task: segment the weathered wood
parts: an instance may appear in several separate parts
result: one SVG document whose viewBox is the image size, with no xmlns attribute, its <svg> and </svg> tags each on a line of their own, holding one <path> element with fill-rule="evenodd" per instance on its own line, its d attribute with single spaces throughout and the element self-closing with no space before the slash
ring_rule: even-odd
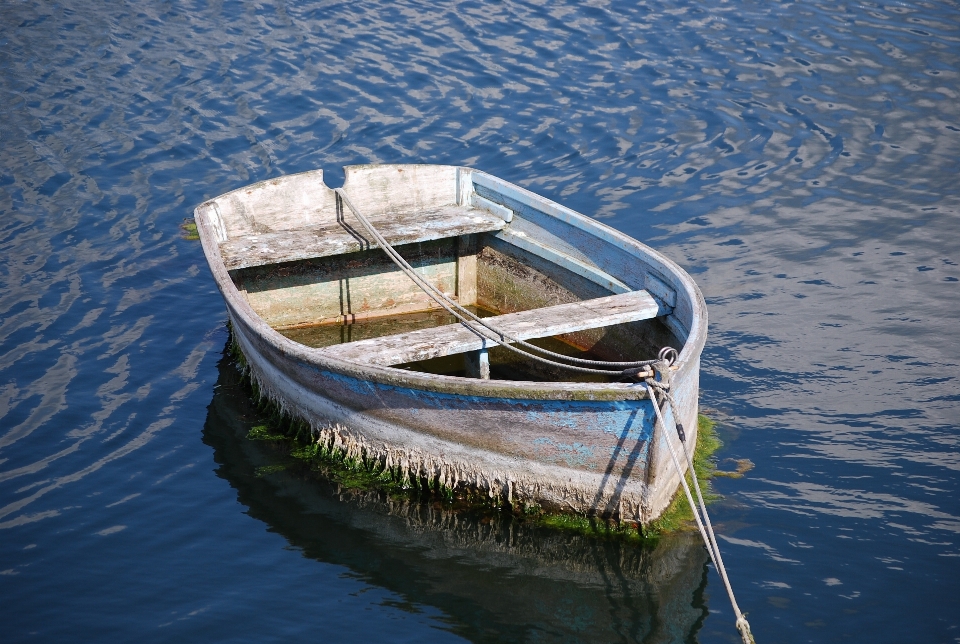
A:
<svg viewBox="0 0 960 644">
<path fill-rule="evenodd" d="M 634 240 L 599 222 L 590 220 L 570 209 L 496 177 L 475 170 L 469 175 L 475 191 L 482 196 L 505 206 L 514 211 L 515 217 L 509 228 L 513 232 L 530 232 L 531 227 L 537 232 L 533 236 L 538 242 L 585 264 L 595 266 L 621 280 L 631 289 L 646 289 L 675 308 L 672 314 L 662 320 L 677 338 L 687 338 L 694 330 L 689 324 L 700 314 L 691 300 L 676 294 L 685 289 L 680 268 L 662 256 L 648 255 L 649 263 L 644 271 L 630 271 L 635 255 Z M 656 278 L 659 282 L 648 280 L 648 276 Z"/>
<path fill-rule="evenodd" d="M 321 169 L 272 179 L 227 193 L 216 200 L 219 216 L 223 221 L 225 238 L 297 229 L 322 224 L 326 221 L 335 221 L 335 193 L 323 183 L 323 174 Z"/>
<path fill-rule="evenodd" d="M 611 291 L 590 280 L 490 235 L 483 235 L 485 245 L 478 254 L 478 293 L 477 306 L 504 314 L 611 296 Z M 606 360 L 620 360 L 622 356 L 648 355 L 653 347 L 673 346 L 677 343 L 661 322 L 668 316 L 661 315 L 657 319 L 581 331 L 556 337 L 564 343 L 585 351 L 590 350 L 595 358 Z"/>
<path fill-rule="evenodd" d="M 467 306 L 476 304 L 478 292 L 477 287 L 478 244 L 476 235 L 465 235 L 458 238 L 457 243 L 457 294 L 460 304 Z"/>
<path fill-rule="evenodd" d="M 632 290 L 629 286 L 602 270 L 578 260 L 571 256 L 550 247 L 521 231 L 514 231 L 510 229 L 506 229 L 498 233 L 497 237 L 507 243 L 522 249 L 583 277 L 615 293 L 626 293 Z"/>
<path fill-rule="evenodd" d="M 486 210 L 502 218 L 509 223 L 513 220 L 513 211 L 506 207 L 489 200 L 475 193 L 471 193 L 469 199 L 469 203 L 474 207 Z"/>
<path fill-rule="evenodd" d="M 664 313 L 657 301 L 647 291 L 636 291 L 628 293 L 486 318 L 485 322 L 520 340 L 558 335 L 594 328 L 654 318 Z M 479 350 L 484 347 L 484 341 L 461 324 L 453 324 L 434 328 L 328 347 L 321 350 L 325 356 L 364 364 L 381 365 L 393 365 Z"/>
<path fill-rule="evenodd" d="M 415 311 L 429 310 L 435 303 L 379 249 L 345 255 L 340 255 L 278 265 L 247 268 L 233 272 L 235 283 L 246 292 L 247 301 L 268 324 L 277 328 L 327 323 L 353 315 L 390 316 Z M 423 279 L 450 297 L 454 297 L 457 277 L 456 239 L 445 239 L 400 247 L 403 256 Z"/>
<path fill-rule="evenodd" d="M 332 317 L 314 318 L 307 322 L 279 325 L 272 326 L 279 331 L 286 331 L 305 328 L 310 329 L 319 327 L 340 326 L 349 326 L 374 320 L 385 320 L 392 321 L 397 320 L 399 316 L 436 313 L 445 314 L 445 310 L 432 300 L 428 300 L 405 304 L 396 305 L 388 309 L 379 309 L 354 313 L 347 313 Z M 446 293 L 447 297 L 454 301 L 458 300 L 456 296 Z"/>
<path fill-rule="evenodd" d="M 360 165 L 346 166 L 343 189 L 354 204 L 364 216 L 371 218 L 387 213 L 429 211 L 440 207 L 457 205 L 458 193 L 458 169 L 453 166 L 445 166 L 412 164 L 396 165 L 384 164 L 380 165 Z"/>
<path fill-rule="evenodd" d="M 485 347 L 476 351 L 470 351 L 465 354 L 465 362 L 466 372 L 468 377 L 483 379 L 490 379 L 490 365 L 489 352 Z"/>
<path fill-rule="evenodd" d="M 231 238 L 220 244 L 220 252 L 226 268 L 230 270 L 351 253 L 378 247 L 352 216 L 347 214 L 342 222 L 334 222 L 309 228 Z M 484 232 L 500 231 L 506 224 L 504 220 L 484 210 L 450 205 L 427 211 L 404 213 L 390 213 L 369 218 L 371 222 L 391 245 L 409 244 Z"/>
</svg>

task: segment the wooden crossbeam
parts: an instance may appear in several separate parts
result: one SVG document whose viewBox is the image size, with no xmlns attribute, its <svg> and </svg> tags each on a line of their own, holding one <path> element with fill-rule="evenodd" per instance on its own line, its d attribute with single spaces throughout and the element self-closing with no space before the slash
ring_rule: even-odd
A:
<svg viewBox="0 0 960 644">
<path fill-rule="evenodd" d="M 344 254 L 378 247 L 364 232 L 358 221 L 347 215 L 342 223 L 334 221 L 322 226 L 230 238 L 220 244 L 220 250 L 225 266 L 229 270 Z M 499 231 L 507 224 L 503 218 L 481 209 L 455 206 L 450 206 L 430 211 L 388 214 L 369 218 L 391 245 L 398 245 L 429 241 L 477 233 Z"/>
<path fill-rule="evenodd" d="M 520 340 L 552 336 L 653 318 L 668 314 L 670 310 L 663 307 L 645 289 L 588 300 L 486 318 L 485 322 Z M 320 349 L 325 356 L 360 363 L 388 366 L 484 349 L 484 344 L 475 334 L 459 323 L 393 335 L 336 345 Z M 485 348 L 491 348 L 495 343 L 489 342 Z"/>
</svg>

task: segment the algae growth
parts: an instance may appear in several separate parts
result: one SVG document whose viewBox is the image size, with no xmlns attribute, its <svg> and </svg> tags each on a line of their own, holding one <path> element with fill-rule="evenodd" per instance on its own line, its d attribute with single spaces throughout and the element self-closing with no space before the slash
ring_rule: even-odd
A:
<svg viewBox="0 0 960 644">
<path fill-rule="evenodd" d="M 179 226 L 182 239 L 192 241 L 200 240 L 196 222 L 191 218 L 186 218 Z"/>
<path fill-rule="evenodd" d="M 257 469 L 256 476 L 263 477 L 279 472 L 308 473 L 338 485 L 347 490 L 379 491 L 390 497 L 429 503 L 448 510 L 483 517 L 510 515 L 521 522 L 553 530 L 572 532 L 596 538 L 648 542 L 656 541 L 662 535 L 694 528 L 693 517 L 682 489 L 678 489 L 670 505 L 660 518 L 646 526 L 635 523 L 571 513 L 546 512 L 536 505 L 510 501 L 498 496 L 491 498 L 486 492 L 450 488 L 437 477 L 410 476 L 409 472 L 376 459 L 367 459 L 331 441 L 317 440 L 309 425 L 290 416 L 260 392 L 249 374 L 244 357 L 235 343 L 231 343 L 232 354 L 243 376 L 244 386 L 255 402 L 260 416 L 246 435 L 249 440 L 262 441 L 274 450 L 282 462 Z M 710 479 L 719 475 L 740 475 L 748 468 L 738 462 L 737 472 L 719 472 L 712 457 L 722 444 L 715 432 L 716 423 L 702 413 L 698 419 L 698 439 L 693 459 L 695 471 L 707 502 L 718 498 L 710 489 Z"/>
<path fill-rule="evenodd" d="M 669 506 L 660 517 L 647 526 L 626 522 L 620 522 L 575 514 L 542 514 L 533 518 L 538 524 L 551 528 L 606 538 L 620 538 L 632 541 L 656 541 L 662 535 L 696 528 L 693 515 L 681 487 L 675 494 Z M 710 480 L 720 474 L 712 457 L 722 444 L 716 434 L 716 422 L 701 413 L 698 417 L 698 439 L 693 458 L 698 481 L 703 492 L 705 502 L 709 503 L 719 497 L 711 491 Z M 690 483 L 690 472 L 685 476 Z"/>
<path fill-rule="evenodd" d="M 716 422 L 702 413 L 698 417 L 698 433 L 697 442 L 693 457 L 694 470 L 706 503 L 716 500 L 718 497 L 713 491 L 709 481 L 718 474 L 713 455 L 723 445 L 716 433 Z M 650 524 L 646 529 L 658 534 L 675 532 L 685 529 L 693 529 L 695 525 L 692 512 L 682 487 L 677 490 L 671 503 L 661 516 Z M 685 477 L 688 483 L 692 485 L 691 476 L 689 470 Z"/>
</svg>

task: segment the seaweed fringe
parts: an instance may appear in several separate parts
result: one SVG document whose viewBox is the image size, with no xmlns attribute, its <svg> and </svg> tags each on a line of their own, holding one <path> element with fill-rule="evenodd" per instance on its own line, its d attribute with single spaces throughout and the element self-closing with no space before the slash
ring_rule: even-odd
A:
<svg viewBox="0 0 960 644">
<path fill-rule="evenodd" d="M 672 531 L 678 528 L 676 521 L 657 521 L 645 528 L 649 515 L 644 500 L 636 501 L 604 495 L 600 503 L 577 490 L 544 485 L 535 479 L 480 469 L 474 465 L 408 448 L 370 440 L 340 423 L 319 421 L 304 417 L 286 403 L 284 397 L 273 390 L 248 362 L 235 339 L 230 337 L 231 352 L 242 374 L 249 382 L 260 405 L 275 414 L 279 423 L 288 423 L 293 435 L 287 437 L 307 444 L 296 451 L 300 457 L 315 457 L 376 477 L 378 483 L 406 490 L 434 493 L 449 501 L 456 499 L 497 509 L 507 508 L 531 516 L 542 515 L 557 527 L 567 526 L 579 531 L 590 523 L 595 528 L 596 521 L 609 522 L 611 527 L 630 527 L 647 536 L 663 531 Z M 578 517 L 576 521 L 550 519 L 563 516 Z M 543 499 L 556 499 L 551 504 Z"/>
</svg>

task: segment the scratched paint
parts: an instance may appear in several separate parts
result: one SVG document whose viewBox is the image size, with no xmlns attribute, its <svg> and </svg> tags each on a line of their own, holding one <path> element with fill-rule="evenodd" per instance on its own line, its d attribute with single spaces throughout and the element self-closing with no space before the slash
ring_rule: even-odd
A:
<svg viewBox="0 0 960 644">
<path fill-rule="evenodd" d="M 593 460 L 594 454 L 593 448 L 578 442 L 570 444 L 564 444 L 547 437 L 533 438 L 534 453 L 538 459 L 556 463 L 562 462 L 571 467 L 587 467 L 588 460 Z"/>
</svg>

